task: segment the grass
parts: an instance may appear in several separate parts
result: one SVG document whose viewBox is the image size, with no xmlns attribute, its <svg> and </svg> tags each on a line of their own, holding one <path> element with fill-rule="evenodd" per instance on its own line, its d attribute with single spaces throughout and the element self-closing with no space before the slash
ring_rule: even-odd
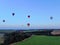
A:
<svg viewBox="0 0 60 45">
<path fill-rule="evenodd" d="M 60 36 L 41 36 L 33 35 L 33 36 L 20 42 L 15 43 L 14 45 L 60 45 Z"/>
</svg>

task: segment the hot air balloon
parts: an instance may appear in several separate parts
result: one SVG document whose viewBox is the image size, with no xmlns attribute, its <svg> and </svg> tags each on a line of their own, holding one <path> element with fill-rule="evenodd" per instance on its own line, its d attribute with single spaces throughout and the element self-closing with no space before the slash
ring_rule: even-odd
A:
<svg viewBox="0 0 60 45">
<path fill-rule="evenodd" d="M 2 21 L 5 22 L 5 20 Z"/>
<path fill-rule="evenodd" d="M 28 15 L 28 18 L 30 18 L 30 15 Z"/>
<path fill-rule="evenodd" d="M 52 20 L 53 18 L 51 15 L 50 19 Z"/>
<path fill-rule="evenodd" d="M 27 23 L 27 26 L 30 26 L 30 23 Z"/>
<path fill-rule="evenodd" d="M 16 13 L 12 13 L 12 16 L 16 15 L 14 14 Z"/>
</svg>

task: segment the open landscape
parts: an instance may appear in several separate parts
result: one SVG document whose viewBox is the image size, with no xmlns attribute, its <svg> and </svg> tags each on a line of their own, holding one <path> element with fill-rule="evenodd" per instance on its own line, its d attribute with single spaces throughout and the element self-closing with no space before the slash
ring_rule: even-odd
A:
<svg viewBox="0 0 60 45">
<path fill-rule="evenodd" d="M 32 35 L 31 37 L 20 42 L 18 42 L 11 45 L 60 45 L 60 36 L 48 36 L 36 35 Z"/>
<path fill-rule="evenodd" d="M 9 31 L 7 30 L 4 31 L 4 30 L 0 30 L 0 44 L 2 44 L 3 43 L 5 45 L 5 44 L 8 44 L 8 45 L 59 45 L 60 44 L 60 30 L 35 30 L 35 31 L 31 31 L 31 30 L 24 30 L 22 31 L 22 30 L 18 30 L 17 31 L 16 30 L 14 31 L 14 30 L 9 30 Z M 52 33 L 50 34 L 50 33 Z M 4 35 L 4 34 L 6 34 Z M 8 36 L 6 37 L 6 36 Z M 4 41 L 4 40 L 6 40 Z M 52 35 L 51 35 L 52 34 Z M 6 41 L 6 42 L 5 41 Z M 5 42 L 5 43 L 4 43 Z"/>
</svg>

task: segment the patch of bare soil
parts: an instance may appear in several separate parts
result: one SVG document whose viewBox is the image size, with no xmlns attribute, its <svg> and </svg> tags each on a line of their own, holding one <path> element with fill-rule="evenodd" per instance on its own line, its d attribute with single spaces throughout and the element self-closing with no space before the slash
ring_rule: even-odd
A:
<svg viewBox="0 0 60 45">
<path fill-rule="evenodd" d="M 60 35 L 60 30 L 55 30 L 50 33 L 53 35 Z"/>
</svg>

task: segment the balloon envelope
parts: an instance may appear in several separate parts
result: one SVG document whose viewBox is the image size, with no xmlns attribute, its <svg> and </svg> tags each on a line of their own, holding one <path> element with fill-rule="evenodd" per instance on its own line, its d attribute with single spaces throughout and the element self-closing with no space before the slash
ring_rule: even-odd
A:
<svg viewBox="0 0 60 45">
<path fill-rule="evenodd" d="M 5 22 L 5 20 L 2 21 Z"/>
<path fill-rule="evenodd" d="M 27 23 L 27 26 L 30 26 L 30 23 Z"/>
<path fill-rule="evenodd" d="M 51 21 L 53 18 L 54 17 L 50 17 Z"/>
<path fill-rule="evenodd" d="M 15 14 L 16 13 L 12 13 L 13 17 Z"/>
<path fill-rule="evenodd" d="M 28 18 L 30 18 L 30 15 L 28 15 Z"/>
</svg>

